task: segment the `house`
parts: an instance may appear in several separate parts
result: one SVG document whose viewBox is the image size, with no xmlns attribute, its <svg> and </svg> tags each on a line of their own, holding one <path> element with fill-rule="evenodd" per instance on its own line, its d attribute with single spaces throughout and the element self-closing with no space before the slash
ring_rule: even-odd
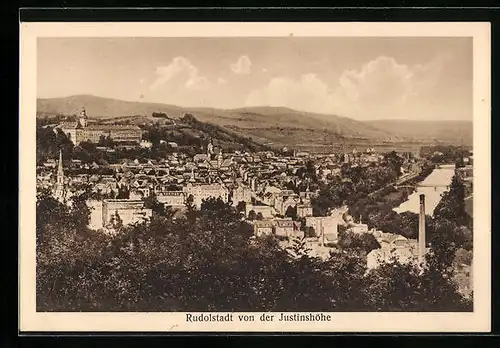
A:
<svg viewBox="0 0 500 348">
<path fill-rule="evenodd" d="M 300 199 L 298 195 L 296 194 L 291 194 L 293 195 L 285 196 L 281 195 L 277 197 L 276 197 L 274 205 L 275 209 L 282 215 L 285 215 L 289 207 L 295 207 L 300 203 Z"/>
<path fill-rule="evenodd" d="M 300 230 L 300 224 L 290 219 L 275 219 L 277 220 L 273 220 L 273 234 L 277 235 L 278 236 L 290 238 L 291 237 L 296 237 L 302 234 Z"/>
<path fill-rule="evenodd" d="M 141 140 L 140 142 L 140 146 L 143 148 L 148 148 L 148 149 L 152 147 L 152 142 L 145 140 Z"/>
<path fill-rule="evenodd" d="M 257 236 L 267 235 L 271 235 L 273 232 L 273 224 L 272 220 L 258 220 L 253 222 L 254 230 L 254 234 Z"/>
<path fill-rule="evenodd" d="M 246 203 L 251 203 L 252 196 L 252 192 L 250 188 L 246 186 L 242 185 L 240 185 L 235 189 L 233 190 L 232 195 L 232 200 L 233 206 L 235 206 L 240 202 L 242 201 Z"/>
<path fill-rule="evenodd" d="M 367 256 L 367 269 L 373 269 L 378 267 L 383 263 L 388 263 L 392 262 L 392 259 L 397 259 L 400 263 L 418 262 L 418 240 L 408 239 L 400 235 L 375 231 L 373 234 L 381 246 L 381 248 L 372 250 Z"/>
<path fill-rule="evenodd" d="M 273 207 L 266 205 L 258 205 L 246 204 L 245 211 L 247 217 L 248 217 L 250 212 L 254 211 L 256 215 L 261 214 L 262 214 L 263 218 L 272 218 L 275 214 Z"/>
<path fill-rule="evenodd" d="M 193 198 L 193 203 L 200 209 L 203 200 L 210 198 L 220 198 L 227 203 L 229 198 L 229 192 L 227 188 L 224 184 L 219 183 L 209 184 L 193 185 L 192 183 L 188 183 L 188 184 L 184 186 L 183 191 L 188 198 L 191 194 Z"/>
<path fill-rule="evenodd" d="M 368 233 L 368 226 L 367 224 L 357 223 L 351 226 L 350 225 L 349 231 L 354 233 L 359 234 Z"/>
<path fill-rule="evenodd" d="M 160 191 L 162 192 L 158 192 L 156 197 L 158 202 L 163 204 L 166 206 L 183 206 L 185 203 L 185 195 L 183 191 Z"/>
<path fill-rule="evenodd" d="M 313 209 L 311 205 L 309 204 L 298 204 L 297 207 L 297 216 L 301 218 L 311 216 L 313 215 Z"/>
<path fill-rule="evenodd" d="M 334 217 L 329 216 L 325 217 L 319 217 L 307 216 L 306 219 L 306 227 L 313 228 L 314 232 L 317 236 L 322 238 L 323 235 L 328 236 L 328 240 L 336 241 L 338 236 L 338 227 L 339 221 Z"/>
<path fill-rule="evenodd" d="M 91 219 L 94 216 L 94 220 L 91 220 L 91 226 L 101 226 L 105 228 L 109 228 L 111 223 L 114 221 L 120 220 L 124 226 L 143 221 L 149 219 L 152 215 L 152 210 L 144 207 L 144 202 L 140 200 L 119 199 L 102 200 L 102 208 L 99 207 L 99 204 L 94 201 L 88 205 L 97 210 L 97 215 L 91 215 Z M 99 217 L 99 209 L 101 209 L 101 222 L 96 221 L 95 219 Z"/>
</svg>

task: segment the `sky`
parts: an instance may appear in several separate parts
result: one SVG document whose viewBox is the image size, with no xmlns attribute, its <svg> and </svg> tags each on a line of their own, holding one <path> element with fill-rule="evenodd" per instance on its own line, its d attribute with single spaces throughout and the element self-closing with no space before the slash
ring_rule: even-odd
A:
<svg viewBox="0 0 500 348">
<path fill-rule="evenodd" d="M 40 99 L 85 94 L 131 101 L 155 102 L 190 107 L 213 107 L 227 109 L 251 106 L 282 106 L 304 111 L 344 116 L 363 121 L 377 119 L 472 120 L 472 38 L 375 38 L 331 37 L 241 38 L 39 38 L 37 44 L 37 94 Z"/>
</svg>

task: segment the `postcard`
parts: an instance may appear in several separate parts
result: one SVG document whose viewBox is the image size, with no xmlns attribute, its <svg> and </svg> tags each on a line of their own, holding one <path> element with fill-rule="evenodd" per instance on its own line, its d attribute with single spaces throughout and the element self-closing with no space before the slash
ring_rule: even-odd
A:
<svg viewBox="0 0 500 348">
<path fill-rule="evenodd" d="M 20 332 L 490 332 L 491 269 L 490 142 L 491 93 L 490 23 L 389 23 L 364 22 L 338 23 L 256 23 L 20 22 L 20 105 L 19 306 Z"/>
</svg>

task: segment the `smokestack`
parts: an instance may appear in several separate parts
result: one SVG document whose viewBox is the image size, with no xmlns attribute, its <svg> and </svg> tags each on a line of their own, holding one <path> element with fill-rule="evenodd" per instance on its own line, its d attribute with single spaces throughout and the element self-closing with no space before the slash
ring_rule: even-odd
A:
<svg viewBox="0 0 500 348">
<path fill-rule="evenodd" d="M 418 253 L 419 263 L 423 263 L 425 259 L 425 250 L 426 246 L 425 237 L 425 196 L 424 194 L 420 194 L 420 206 L 419 223 L 418 246 Z"/>
</svg>

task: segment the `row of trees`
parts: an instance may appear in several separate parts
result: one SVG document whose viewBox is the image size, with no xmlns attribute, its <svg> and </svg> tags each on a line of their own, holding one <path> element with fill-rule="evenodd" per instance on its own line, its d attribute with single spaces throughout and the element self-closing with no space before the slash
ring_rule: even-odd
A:
<svg viewBox="0 0 500 348">
<path fill-rule="evenodd" d="M 365 246 L 346 241 L 339 252 L 334 253 L 325 261 L 309 256 L 304 241 L 296 240 L 286 249 L 281 248 L 273 236 L 252 238 L 252 227 L 241 219 L 238 210 L 220 200 L 211 199 L 204 202 L 198 211 L 189 200 L 183 216 L 172 219 L 173 212 L 156 207 L 151 221 L 120 228 L 119 234 L 113 235 L 90 231 L 86 226 L 90 212 L 84 206 L 84 197 L 75 198 L 73 208 L 62 205 L 44 192 L 37 197 L 37 310 L 42 311 L 458 311 L 471 310 L 471 303 L 462 298 L 446 274 L 437 255 L 430 255 L 428 265 L 422 272 L 413 266 L 394 263 L 366 273 Z"/>
<path fill-rule="evenodd" d="M 422 146 L 420 152 L 420 156 L 428 159 L 435 163 L 454 163 L 465 157 L 470 155 L 470 148 L 467 146 L 441 145 L 434 145 L 430 146 Z"/>
<path fill-rule="evenodd" d="M 326 216 L 332 208 L 336 208 L 346 204 L 352 204 L 362 199 L 367 199 L 368 195 L 374 191 L 382 188 L 397 178 L 397 169 L 387 165 L 376 165 L 365 167 L 351 167 L 344 165 L 341 169 L 341 176 L 336 176 L 326 184 L 321 184 L 318 196 L 312 200 L 313 212 L 315 216 Z"/>
</svg>

